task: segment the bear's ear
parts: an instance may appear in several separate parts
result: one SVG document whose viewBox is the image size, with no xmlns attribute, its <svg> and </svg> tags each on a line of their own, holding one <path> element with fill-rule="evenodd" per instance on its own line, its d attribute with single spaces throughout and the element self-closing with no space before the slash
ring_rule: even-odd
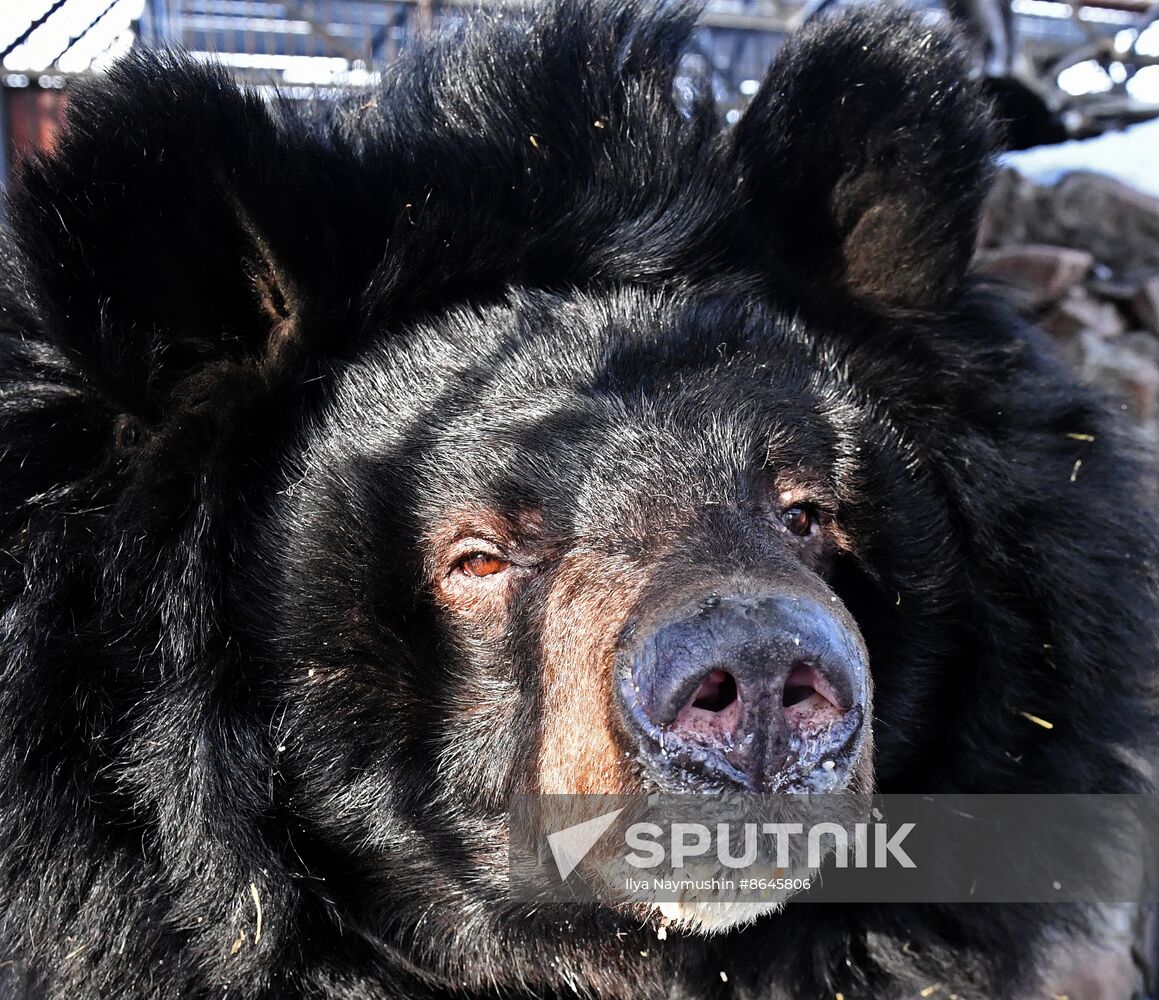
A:
<svg viewBox="0 0 1159 1000">
<path fill-rule="evenodd" d="M 55 153 L 25 165 L 11 198 L 12 231 L 28 294 L 40 314 L 45 332 L 101 390 L 126 411 L 155 415 L 164 410 L 167 394 L 202 371 L 233 361 L 263 375 L 309 347 L 310 316 L 317 302 L 306 282 L 337 269 L 334 192 L 342 187 L 341 170 L 303 140 L 291 141 L 276 108 L 232 85 L 224 74 L 180 57 L 135 55 L 73 98 L 62 140 Z"/>
<path fill-rule="evenodd" d="M 822 300 L 844 295 L 871 307 L 934 310 L 951 298 L 962 281 L 971 258 L 993 150 L 992 128 L 987 106 L 968 77 L 968 62 L 950 35 L 913 14 L 858 10 L 812 23 L 784 45 L 756 96 L 728 139 L 747 197 L 756 239 L 773 254 L 771 266 L 795 279 L 804 292 Z"/>
</svg>

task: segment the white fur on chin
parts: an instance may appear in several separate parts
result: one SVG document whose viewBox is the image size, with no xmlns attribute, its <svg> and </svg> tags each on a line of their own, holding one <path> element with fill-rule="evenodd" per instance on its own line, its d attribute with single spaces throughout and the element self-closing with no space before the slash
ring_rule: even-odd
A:
<svg viewBox="0 0 1159 1000">
<path fill-rule="evenodd" d="M 723 933 L 754 922 L 760 917 L 780 911 L 785 906 L 786 900 L 753 902 L 715 902 L 688 900 L 656 902 L 654 906 L 670 923 L 684 931 L 707 935 Z"/>
</svg>

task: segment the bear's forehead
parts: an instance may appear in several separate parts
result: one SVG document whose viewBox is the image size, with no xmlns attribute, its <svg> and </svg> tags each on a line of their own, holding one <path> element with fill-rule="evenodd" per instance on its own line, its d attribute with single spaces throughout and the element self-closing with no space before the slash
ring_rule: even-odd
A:
<svg viewBox="0 0 1159 1000">
<path fill-rule="evenodd" d="M 831 410 L 855 405 L 808 344 L 807 331 L 762 306 L 735 300 L 672 298 L 628 292 L 602 297 L 522 294 L 518 300 L 482 309 L 455 310 L 382 341 L 344 372 L 323 426 L 324 452 L 376 468 L 401 455 L 434 514 L 466 503 L 562 510 L 577 521 L 607 522 L 644 508 L 686 512 L 719 504 L 747 504 L 759 490 L 807 487 L 813 494 L 828 492 L 841 445 Z"/>
<path fill-rule="evenodd" d="M 604 295 L 521 292 L 508 301 L 485 307 L 454 308 L 409 329 L 385 332 L 339 380 L 337 404 L 373 422 L 375 412 L 385 414 L 390 428 L 413 422 L 438 430 L 440 440 L 485 432 L 514 434 L 535 449 L 539 424 L 557 434 L 582 435 L 586 429 L 601 433 L 619 423 L 623 439 L 643 439 L 663 428 L 678 436 L 681 426 L 697 430 L 688 440 L 712 434 L 735 436 L 742 426 L 770 423 L 809 423 L 835 391 L 832 368 L 817 358 L 810 331 L 760 302 L 736 297 L 664 296 L 630 289 Z"/>
</svg>

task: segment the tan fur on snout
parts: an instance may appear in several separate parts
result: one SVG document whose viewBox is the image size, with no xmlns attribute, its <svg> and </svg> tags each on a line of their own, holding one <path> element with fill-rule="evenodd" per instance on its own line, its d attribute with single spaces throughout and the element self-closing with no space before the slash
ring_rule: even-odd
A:
<svg viewBox="0 0 1159 1000">
<path fill-rule="evenodd" d="M 544 658 L 539 789 L 543 794 L 624 794 L 640 790 L 631 767 L 636 754 L 616 736 L 614 725 L 614 666 L 616 642 L 647 580 L 642 570 L 618 558 L 581 552 L 564 559 L 551 588 L 544 625 Z"/>
</svg>

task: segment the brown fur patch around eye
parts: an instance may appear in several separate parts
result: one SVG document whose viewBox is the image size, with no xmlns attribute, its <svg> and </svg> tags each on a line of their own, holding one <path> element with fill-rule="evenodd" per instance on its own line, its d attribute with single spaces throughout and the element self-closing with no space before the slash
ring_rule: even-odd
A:
<svg viewBox="0 0 1159 1000">
<path fill-rule="evenodd" d="M 516 533 L 510 521 L 500 513 L 489 508 L 473 507 L 455 511 L 433 524 L 423 539 L 425 573 L 440 604 L 456 614 L 478 619 L 481 625 L 489 621 L 496 635 L 501 634 L 513 585 L 511 580 L 503 579 L 500 571 L 511 568 L 507 556 L 518 546 Z M 475 571 L 462 561 L 490 555 L 495 565 L 489 568 L 484 561 L 472 563 Z M 467 585 L 489 580 L 493 583 L 501 580 L 501 585 L 481 587 Z M 532 515 L 525 515 L 522 520 L 533 520 Z M 458 579 L 456 574 L 471 580 Z"/>
<path fill-rule="evenodd" d="M 838 518 L 827 513 L 827 508 L 834 506 L 834 501 L 827 491 L 818 487 L 814 484 L 798 484 L 782 480 L 774 492 L 774 496 L 778 510 L 782 511 L 801 504 L 813 507 L 817 513 L 818 540 L 827 548 L 850 552 L 854 551 L 853 539 Z"/>
<path fill-rule="evenodd" d="M 614 693 L 613 672 L 617 639 L 646 582 L 642 571 L 614 558 L 585 552 L 564 559 L 549 592 L 543 631 L 542 730 L 538 790 L 544 794 L 622 794 L 638 790 L 631 766 L 630 749 L 618 739 L 614 725 Z"/>
</svg>

